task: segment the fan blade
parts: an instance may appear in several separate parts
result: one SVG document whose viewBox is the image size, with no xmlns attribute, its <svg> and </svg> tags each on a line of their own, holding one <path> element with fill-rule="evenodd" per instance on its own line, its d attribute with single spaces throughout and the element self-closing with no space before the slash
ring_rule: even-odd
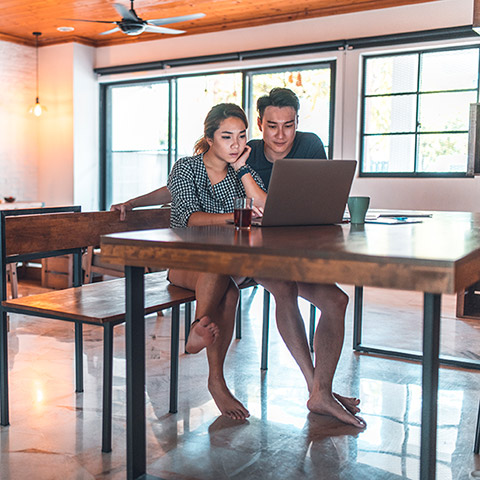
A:
<svg viewBox="0 0 480 480">
<path fill-rule="evenodd" d="M 81 22 L 98 23 L 102 23 L 115 24 L 118 22 L 114 21 L 104 21 L 94 20 L 76 19 L 62 18 L 61 20 L 77 21 Z"/>
<path fill-rule="evenodd" d="M 124 20 L 129 20 L 138 21 L 139 19 L 136 15 L 135 13 L 134 13 L 125 6 L 123 4 L 117 3 L 113 3 L 114 7 L 121 16 L 123 21 Z"/>
<path fill-rule="evenodd" d="M 174 17 L 159 19 L 148 20 L 147 22 L 150 24 L 155 25 L 161 25 L 175 23 L 202 18 L 206 15 L 202 13 L 196 13 L 198 14 L 194 14 Z"/>
<path fill-rule="evenodd" d="M 120 31 L 120 28 L 116 27 L 112 29 L 107 31 L 101 32 L 100 35 L 105 35 L 110 34 L 115 32 Z"/>
<path fill-rule="evenodd" d="M 150 25 L 147 23 L 144 31 L 154 33 L 175 34 L 181 34 L 186 32 L 182 30 L 173 29 L 165 27 L 161 27 L 153 25 Z"/>
</svg>

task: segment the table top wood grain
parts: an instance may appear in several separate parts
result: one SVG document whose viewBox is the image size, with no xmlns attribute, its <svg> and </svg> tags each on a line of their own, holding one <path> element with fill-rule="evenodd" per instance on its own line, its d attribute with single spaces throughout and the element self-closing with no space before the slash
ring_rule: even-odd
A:
<svg viewBox="0 0 480 480">
<path fill-rule="evenodd" d="M 391 225 L 371 224 L 356 226 L 351 224 L 299 227 L 276 227 L 254 228 L 250 231 L 236 231 L 232 225 L 152 230 L 114 234 L 102 237 L 101 245 L 102 255 L 107 262 L 135 266 L 148 266 L 186 269 L 255 277 L 263 277 L 320 283 L 342 283 L 438 293 L 454 293 L 480 280 L 480 215 L 467 212 L 433 212 L 432 218 L 423 218 L 421 223 Z"/>
</svg>

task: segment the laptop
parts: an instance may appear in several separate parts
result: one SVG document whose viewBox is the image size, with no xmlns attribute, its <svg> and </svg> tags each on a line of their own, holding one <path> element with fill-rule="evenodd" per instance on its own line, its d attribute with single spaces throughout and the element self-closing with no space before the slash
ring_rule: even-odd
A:
<svg viewBox="0 0 480 480">
<path fill-rule="evenodd" d="M 265 226 L 320 225 L 327 224 L 333 224 L 342 222 L 357 163 L 356 160 L 329 160 L 307 159 L 292 159 L 287 158 L 275 161 L 273 168 L 266 202 L 263 217 L 252 220 L 252 225 Z"/>
</svg>

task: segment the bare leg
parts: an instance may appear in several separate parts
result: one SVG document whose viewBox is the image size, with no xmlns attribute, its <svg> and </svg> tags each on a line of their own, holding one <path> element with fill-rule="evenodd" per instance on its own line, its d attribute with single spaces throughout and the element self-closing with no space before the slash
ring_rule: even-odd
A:
<svg viewBox="0 0 480 480">
<path fill-rule="evenodd" d="M 232 281 L 224 297 L 222 302 L 219 306 L 215 320 L 221 332 L 217 341 L 207 347 L 207 353 L 209 368 L 208 388 L 217 406 L 223 415 L 236 420 L 244 420 L 251 415 L 239 400 L 235 398 L 228 388 L 224 376 L 223 367 L 227 351 L 231 341 L 233 334 L 236 310 L 238 302 L 238 289 L 235 283 Z"/>
<path fill-rule="evenodd" d="M 193 323 L 189 335 L 187 342 L 186 349 L 189 353 L 197 353 L 207 346 L 215 342 L 219 334 L 217 325 L 213 320 L 215 317 L 218 306 L 222 300 L 230 283 L 230 277 L 226 276 L 205 273 L 184 271 L 185 270 L 170 270 L 169 275 L 170 282 L 175 285 L 195 291 L 196 297 L 196 309 L 195 318 L 200 321 Z"/>
<path fill-rule="evenodd" d="M 315 364 L 313 382 L 307 406 L 314 413 L 331 415 L 344 422 L 361 428 L 365 427 L 365 422 L 354 414 L 358 412 L 358 400 L 341 396 L 333 393 L 332 388 L 333 377 L 337 366 L 344 340 L 344 320 L 348 299 L 347 295 L 335 285 L 319 285 L 302 283 L 298 285 L 300 295 L 308 300 L 321 310 L 321 315 L 314 338 Z"/>
<path fill-rule="evenodd" d="M 207 347 L 207 354 L 209 366 L 208 388 L 217 406 L 222 414 L 236 420 L 243 420 L 249 416 L 248 410 L 235 398 L 227 387 L 223 372 L 225 357 L 232 338 L 238 299 L 238 289 L 235 283 L 229 276 L 177 270 L 171 270 L 169 274 L 170 281 L 176 285 L 195 290 L 196 296 L 196 318 L 200 320 L 192 327 L 187 344 L 187 351 L 192 353 L 200 351 L 203 347 Z"/>
<path fill-rule="evenodd" d="M 309 391 L 312 392 L 314 377 L 314 368 L 307 340 L 304 322 L 298 307 L 298 291 L 297 284 L 293 282 L 280 281 L 268 279 L 256 279 L 258 283 L 265 287 L 275 298 L 276 310 L 276 321 L 279 332 L 287 347 L 290 352 L 299 366 L 306 380 Z"/>
</svg>

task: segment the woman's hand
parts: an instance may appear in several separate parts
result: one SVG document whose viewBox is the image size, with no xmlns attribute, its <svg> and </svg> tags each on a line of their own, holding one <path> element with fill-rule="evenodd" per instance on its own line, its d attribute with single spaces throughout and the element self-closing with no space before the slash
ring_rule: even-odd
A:
<svg viewBox="0 0 480 480">
<path fill-rule="evenodd" d="M 242 153 L 232 165 L 235 171 L 236 171 L 243 166 L 245 166 L 251 151 L 251 147 L 247 145 L 246 145 L 244 150 Z"/>
</svg>

